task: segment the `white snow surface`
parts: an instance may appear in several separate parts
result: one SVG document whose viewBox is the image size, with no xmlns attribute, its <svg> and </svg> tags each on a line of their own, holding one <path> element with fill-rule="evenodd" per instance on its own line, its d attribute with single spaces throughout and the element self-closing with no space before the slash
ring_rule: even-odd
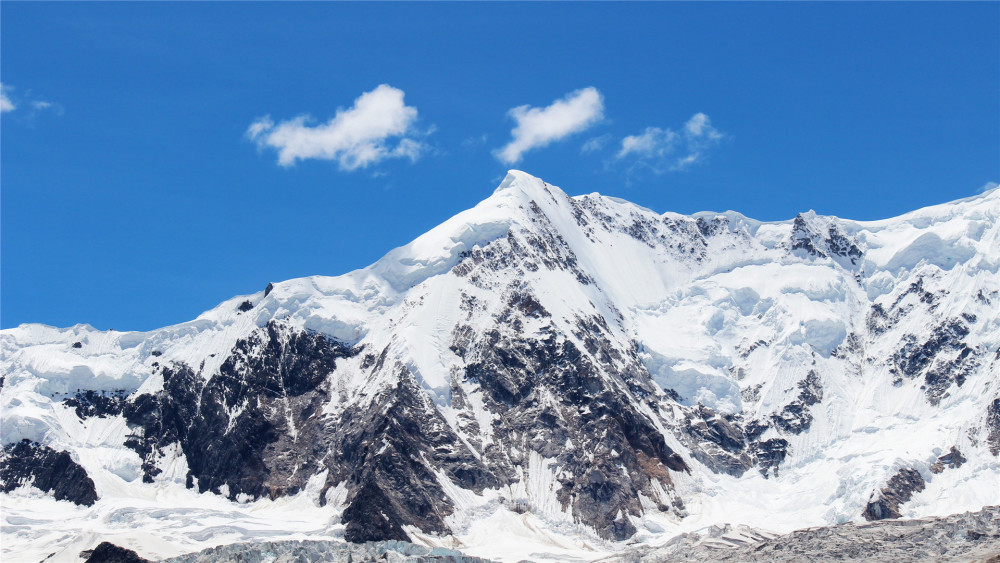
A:
<svg viewBox="0 0 1000 563">
<path fill-rule="evenodd" d="M 463 290 L 489 304 L 502 299 L 450 272 L 464 254 L 518 231 L 547 229 L 561 236 L 592 283 L 580 284 L 566 271 L 540 269 L 522 281 L 558 322 L 568 323 L 581 311 L 595 311 L 605 317 L 615 338 L 638 343 L 639 355 L 661 391 L 673 390 L 682 405 L 706 405 L 722 413 L 765 418 L 793 400 L 807 371 L 814 370 L 823 384 L 823 401 L 811 408 L 813 423 L 807 432 L 787 436 L 790 451 L 777 476 L 763 477 L 755 468 L 738 477 L 711 472 L 669 435 L 667 441 L 693 470 L 671 476 L 685 505 L 685 518 L 651 510 L 634 522 L 640 532 L 628 542 L 661 545 L 678 534 L 720 524 L 746 525 L 781 533 L 805 527 L 857 521 L 870 497 L 901 467 L 918 469 L 928 486 L 902 507 L 906 517 L 938 516 L 1000 504 L 1000 459 L 984 445 L 983 414 L 989 401 L 1000 396 L 999 362 L 986 360 L 933 406 L 917 380 L 894 381 L 890 359 L 907 333 L 923 340 L 944 318 L 970 317 L 967 342 L 991 359 L 1000 354 L 1000 190 L 879 221 L 861 222 L 803 213 L 802 220 L 820 234 L 834 226 L 857 242 L 863 254 L 852 264 L 848 258 L 818 256 L 790 247 L 794 221 L 762 223 L 733 212 L 661 215 L 622 200 L 593 194 L 574 197 L 525 173 L 511 170 L 492 196 L 363 269 L 335 277 L 316 276 L 275 283 L 271 293 L 236 296 L 189 322 L 147 332 L 99 331 L 87 325 L 61 328 L 30 324 L 0 332 L 4 384 L 0 390 L 0 437 L 5 445 L 27 438 L 70 453 L 94 480 L 100 500 L 93 507 L 79 507 L 27 487 L 0 496 L 2 559 L 77 561 L 79 552 L 105 540 L 130 546 L 146 557 L 161 558 L 237 541 L 342 537 L 343 488 L 327 492 L 327 506 L 318 506 L 320 480 L 294 497 L 240 504 L 184 488 L 187 465 L 179 451 L 163 462 L 164 473 L 152 484 L 142 484 L 139 455 L 122 445 L 128 429 L 122 417 L 80 419 L 60 401 L 78 390 L 156 391 L 162 384 L 151 368 L 153 362 L 183 361 L 210 379 L 236 341 L 274 320 L 354 343 L 389 343 L 391 356 L 408 366 L 446 420 L 455 425 L 449 385 L 462 360 L 449 349 L 453 328 L 465 318 L 458 296 Z M 530 451 L 518 487 L 475 494 L 439 479 L 457 509 L 447 522 L 456 534 L 442 539 L 410 530 L 416 541 L 496 559 L 590 560 L 620 549 L 575 521 L 554 496 L 558 466 Z M 896 326 L 851 348 L 851 335 L 866 335 L 866 316 L 874 303 L 888 309 L 898 300 L 908 311 Z M 688 234 L 670 231 L 669 224 L 694 225 L 694 219 L 720 224 L 721 234 L 710 237 L 702 259 L 684 245 Z M 331 376 L 350 398 L 389 382 L 369 380 L 347 361 Z M 961 467 L 932 474 L 930 465 L 956 445 L 969 461 Z M 939 300 L 932 312 L 904 293 L 919 279 Z M 644 242 L 623 228 L 655 224 L 660 231 Z M 493 415 L 478 406 L 480 427 L 488 428 Z M 511 502 L 533 507 L 526 515 L 512 512 Z M 249 312 L 237 311 L 244 300 L 255 306 Z M 342 406 L 332 402 L 325 412 L 336 413 Z M 574 214 L 586 208 L 585 222 Z"/>
</svg>

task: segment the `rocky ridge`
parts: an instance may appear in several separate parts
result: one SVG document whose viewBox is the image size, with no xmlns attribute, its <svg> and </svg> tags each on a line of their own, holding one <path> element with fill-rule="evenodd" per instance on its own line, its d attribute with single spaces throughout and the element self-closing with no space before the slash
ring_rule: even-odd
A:
<svg viewBox="0 0 1000 563">
<path fill-rule="evenodd" d="M 663 547 L 637 550 L 597 561 L 605 563 L 680 561 L 764 562 L 819 561 L 867 561 L 891 563 L 901 561 L 991 562 L 1000 560 L 1000 507 L 992 506 L 979 511 L 935 518 L 880 522 L 857 525 L 848 523 L 827 527 L 805 529 L 782 535 L 774 535 L 747 528 L 720 526 L 697 533 L 689 533 L 672 539 Z"/>
</svg>

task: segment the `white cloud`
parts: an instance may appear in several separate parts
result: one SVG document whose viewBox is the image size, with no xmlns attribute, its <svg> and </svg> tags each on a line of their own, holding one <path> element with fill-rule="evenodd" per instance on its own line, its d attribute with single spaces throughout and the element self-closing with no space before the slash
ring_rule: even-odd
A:
<svg viewBox="0 0 1000 563">
<path fill-rule="evenodd" d="M 509 144 L 494 153 L 496 157 L 504 163 L 511 164 L 518 162 L 524 153 L 532 149 L 545 146 L 572 134 L 584 130 L 601 119 L 603 115 L 603 99 L 599 91 L 593 87 L 588 87 L 570 93 L 545 108 L 534 108 L 527 105 L 518 106 L 509 110 L 508 114 L 517 124 L 511 132 L 513 138 Z"/>
<path fill-rule="evenodd" d="M 696 113 L 685 123 L 680 132 L 676 132 L 668 128 L 649 127 L 641 134 L 627 136 L 623 138 L 616 158 L 620 160 L 628 158 L 634 159 L 636 164 L 657 174 L 673 171 L 683 170 L 696 163 L 703 161 L 708 151 L 720 143 L 727 136 L 712 127 L 710 117 L 703 113 Z"/>
<path fill-rule="evenodd" d="M 373 90 L 364 93 L 356 99 L 353 106 L 347 109 L 339 109 L 334 117 L 324 124 L 309 126 L 310 117 L 304 115 L 275 124 L 269 116 L 259 118 L 248 127 L 246 135 L 261 147 L 269 147 L 278 151 L 278 163 L 283 166 L 293 165 L 297 161 L 311 158 L 337 161 L 342 170 L 363 168 L 389 158 L 408 158 L 414 162 L 425 151 L 425 145 L 411 137 L 417 134 L 413 126 L 418 114 L 416 108 L 404 104 L 404 91 L 382 84 Z M 398 138 L 395 146 L 389 141 Z"/>
<path fill-rule="evenodd" d="M 7 95 L 7 91 L 10 87 L 4 86 L 0 82 L 0 113 L 5 113 L 10 112 L 16 109 L 15 105 L 10 99 Z"/>
<path fill-rule="evenodd" d="M 985 193 L 994 189 L 1000 186 L 997 182 L 988 182 L 982 186 L 979 191 L 981 193 Z"/>
</svg>

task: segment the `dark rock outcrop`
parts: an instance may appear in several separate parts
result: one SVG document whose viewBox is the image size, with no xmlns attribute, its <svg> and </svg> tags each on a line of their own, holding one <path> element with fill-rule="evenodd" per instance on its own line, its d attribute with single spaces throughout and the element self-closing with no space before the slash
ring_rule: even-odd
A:
<svg viewBox="0 0 1000 563">
<path fill-rule="evenodd" d="M 434 471 L 442 471 L 451 481 L 464 488 L 478 492 L 499 485 L 498 479 L 468 448 L 451 429 L 416 383 L 406 367 L 397 366 L 399 381 L 396 387 L 381 395 L 371 407 L 366 409 L 354 407 L 345 412 L 337 428 L 332 428 L 334 444 L 327 466 L 331 469 L 328 485 L 344 481 L 353 489 L 343 515 L 346 526 L 345 539 L 355 543 L 385 539 L 410 540 L 402 528 L 403 524 L 415 526 L 426 532 L 445 533 L 449 531 L 443 519 L 453 512 L 453 507 L 441 487 Z"/>
<path fill-rule="evenodd" d="M 878 303 L 873 304 L 867 318 L 867 326 L 870 333 L 876 336 L 880 335 L 897 326 L 902 319 L 913 311 L 918 306 L 924 308 L 929 312 L 933 312 L 937 307 L 940 296 L 930 291 L 925 288 L 924 277 L 920 276 L 904 290 L 898 294 L 891 304 L 887 308 Z"/>
<path fill-rule="evenodd" d="M 823 390 L 818 375 L 815 370 L 810 370 L 806 378 L 798 383 L 800 391 L 795 401 L 787 405 L 778 413 L 772 415 L 771 420 L 776 427 L 793 434 L 799 434 L 809 429 L 814 418 L 809 412 L 809 407 L 819 403 L 823 396 Z"/>
<path fill-rule="evenodd" d="M 89 390 L 85 391 L 79 391 L 71 397 L 64 400 L 63 404 L 74 409 L 79 418 L 116 416 L 122 413 L 126 400 L 127 392 L 123 390 L 118 390 L 107 392 Z"/>
<path fill-rule="evenodd" d="M 824 228 L 820 224 L 823 220 L 809 220 L 805 214 L 800 213 L 795 218 L 791 235 L 791 250 L 804 250 L 809 255 L 817 257 L 839 259 L 845 264 L 849 262 L 849 266 L 856 266 L 863 253 L 857 243 L 836 224 L 831 223 Z"/>
<path fill-rule="evenodd" d="M 903 337 L 903 346 L 893 355 L 894 369 L 898 374 L 909 379 L 924 375 L 923 389 L 930 403 L 937 405 L 947 394 L 947 390 L 953 383 L 961 386 L 970 373 L 979 366 L 977 356 L 964 340 L 969 333 L 969 329 L 961 319 L 952 319 L 938 324 L 927 339 L 919 339 L 910 334 Z"/>
<path fill-rule="evenodd" d="M 491 430 L 496 441 L 517 446 L 520 454 L 490 446 L 483 452 L 502 480 L 514 481 L 517 467 L 524 467 L 528 450 L 551 460 L 551 470 L 565 471 L 571 476 L 562 478 L 556 495 L 566 508 L 571 506 L 574 514 L 607 538 L 625 539 L 636 531 L 623 514 L 640 515 L 639 493 L 657 499 L 651 480 L 656 478 L 672 489 L 668 471 L 688 471 L 685 463 L 666 443 L 652 421 L 636 407 L 643 395 L 652 397 L 653 391 L 648 374 L 631 351 L 624 352 L 609 346 L 609 340 L 592 336 L 608 329 L 601 319 L 580 320 L 578 326 L 586 351 L 581 350 L 570 341 L 560 339 L 551 331 L 534 340 L 494 329 L 464 345 L 468 362 L 463 379 L 480 387 L 487 410 L 500 416 Z M 611 370 L 604 362 L 626 362 L 630 367 L 624 370 Z"/>
<path fill-rule="evenodd" d="M 753 448 L 758 468 L 761 473 L 764 477 L 768 477 L 769 473 L 777 477 L 780 464 L 783 462 L 788 452 L 788 441 L 782 438 L 774 438 L 763 441 L 754 443 Z"/>
<path fill-rule="evenodd" d="M 775 426 L 787 432 L 794 434 L 798 434 L 808 429 L 812 422 L 813 418 L 804 405 L 798 402 L 794 402 L 787 405 L 778 413 L 772 415 L 771 420 Z"/>
<path fill-rule="evenodd" d="M 52 493 L 57 500 L 67 500 L 79 505 L 92 506 L 98 499 L 93 480 L 89 476 L 84 468 L 74 461 L 68 452 L 59 451 L 24 438 L 22 441 L 4 446 L 3 453 L 0 457 L 0 490 L 8 493 L 23 485 L 30 485 L 43 491 Z"/>
<path fill-rule="evenodd" d="M 987 432 L 986 440 L 990 451 L 994 456 L 1000 455 L 1000 398 L 997 398 L 988 406 L 985 421 Z"/>
<path fill-rule="evenodd" d="M 878 497 L 873 501 L 869 502 L 862 514 L 869 521 L 900 518 L 899 507 L 910 499 L 915 492 L 922 491 L 925 487 L 925 481 L 918 472 L 912 469 L 903 468 L 891 477 L 885 487 L 878 493 Z"/>
<path fill-rule="evenodd" d="M 951 469 L 961 467 L 967 460 L 955 446 L 952 446 L 949 453 L 939 457 L 937 461 L 931 465 L 930 470 L 933 474 L 941 473 L 946 469 Z"/>
<path fill-rule="evenodd" d="M 356 353 L 349 346 L 315 333 L 290 331 L 273 322 L 236 344 L 216 375 L 207 380 L 183 363 L 174 363 L 160 368 L 164 388 L 154 395 L 139 395 L 125 405 L 124 414 L 133 432 L 125 443 L 143 457 L 144 482 L 152 482 L 160 472 L 157 464 L 166 446 L 176 443 L 181 446 L 189 466 L 189 487 L 196 481 L 199 491 L 227 492 L 232 500 L 243 494 L 255 499 L 264 496 L 275 497 L 296 492 L 319 467 L 310 440 L 295 448 L 302 424 L 319 431 L 312 420 L 320 411 L 328 396 L 323 384 L 335 368 L 336 360 Z"/>
<path fill-rule="evenodd" d="M 141 557 L 133 550 L 127 549 L 108 542 L 101 542 L 97 547 L 91 550 L 87 550 L 80 553 L 81 557 L 86 558 L 84 563 L 149 563 L 150 560 Z"/>
<path fill-rule="evenodd" d="M 714 472 L 740 476 L 753 466 L 753 460 L 749 451 L 744 429 L 740 425 L 738 417 L 722 415 L 703 405 L 699 405 L 685 414 L 685 432 L 690 438 L 688 445 L 693 457 L 708 467 Z"/>
</svg>

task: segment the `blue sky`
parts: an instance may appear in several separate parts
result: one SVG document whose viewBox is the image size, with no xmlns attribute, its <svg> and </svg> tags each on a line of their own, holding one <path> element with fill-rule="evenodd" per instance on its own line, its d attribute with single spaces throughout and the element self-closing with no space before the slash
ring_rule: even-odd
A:
<svg viewBox="0 0 1000 563">
<path fill-rule="evenodd" d="M 368 263 L 488 196 L 509 167 L 523 169 L 575 194 L 597 192 L 622 197 L 658 211 L 736 210 L 761 220 L 782 220 L 808 209 L 848 218 L 876 219 L 974 194 L 1000 177 L 1000 3 L 697 3 L 574 4 L 348 3 L 4 3 L 0 4 L 0 183 L 0 326 L 37 322 L 60 326 L 86 322 L 103 329 L 145 330 L 188 320 L 230 296 L 257 291 L 270 282 L 313 274 L 338 275 Z"/>
</svg>

